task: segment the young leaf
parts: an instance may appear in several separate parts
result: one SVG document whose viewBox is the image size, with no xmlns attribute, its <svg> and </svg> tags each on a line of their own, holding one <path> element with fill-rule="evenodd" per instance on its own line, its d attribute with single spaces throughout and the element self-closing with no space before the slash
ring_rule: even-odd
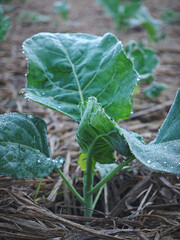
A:
<svg viewBox="0 0 180 240">
<path fill-rule="evenodd" d="M 63 165 L 64 161 L 61 157 L 54 160 L 51 160 L 48 146 L 46 132 L 46 126 L 45 122 L 41 119 L 30 114 L 11 113 L 9 114 L 0 115 L 0 175 L 8 175 L 17 178 L 38 178 L 43 177 L 47 175 L 52 171 L 55 166 L 59 168 Z"/>
<path fill-rule="evenodd" d="M 29 71 L 27 78 L 27 88 L 23 89 L 26 93 L 26 97 L 36 102 L 60 112 L 72 118 L 79 123 L 80 119 L 80 113 L 78 107 L 79 103 L 85 101 L 91 96 L 95 96 L 105 109 L 106 113 L 117 121 L 120 119 L 124 119 L 129 117 L 131 110 L 131 99 L 137 80 L 137 74 L 133 67 L 132 62 L 126 57 L 120 41 L 112 34 L 107 34 L 101 37 L 85 34 L 62 34 L 40 33 L 25 41 L 23 45 L 23 48 L 28 59 Z"/>
<path fill-rule="evenodd" d="M 87 158 L 87 154 L 86 154 L 82 152 L 83 153 L 80 153 L 78 161 L 77 161 L 80 166 L 81 171 L 86 171 Z M 96 162 L 95 162 L 93 158 L 92 165 L 93 170 L 95 167 Z"/>
<path fill-rule="evenodd" d="M 82 114 L 82 118 L 79 126 L 77 132 L 77 140 L 83 152 L 87 154 L 89 149 L 93 147 L 93 159 L 97 162 L 104 164 L 109 163 L 113 163 L 115 160 L 113 155 L 113 151 L 116 150 L 123 155 L 127 156 L 130 154 L 128 146 L 123 137 L 119 132 L 118 125 L 106 114 L 104 110 L 98 102 L 97 104 L 97 99 L 93 97 L 90 97 L 85 105 L 84 111 Z"/>
<path fill-rule="evenodd" d="M 163 171 L 176 174 L 180 174 L 180 106 L 180 88 L 179 90 L 174 103 L 172 106 L 170 111 L 155 140 L 148 144 L 144 143 L 142 139 L 138 134 L 130 133 L 123 129 L 121 131 L 126 139 L 132 152 L 139 161 L 149 167 L 157 171 Z"/>
</svg>

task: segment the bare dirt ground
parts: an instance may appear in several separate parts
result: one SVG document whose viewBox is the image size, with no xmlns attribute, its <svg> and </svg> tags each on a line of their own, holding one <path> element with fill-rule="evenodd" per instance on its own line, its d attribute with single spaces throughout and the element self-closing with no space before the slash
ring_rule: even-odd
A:
<svg viewBox="0 0 180 240">
<path fill-rule="evenodd" d="M 176 240 L 180 239 L 180 182 L 178 177 L 170 174 L 154 172 L 136 162 L 132 163 L 133 168 L 116 176 L 109 182 L 98 203 L 92 218 L 86 220 L 83 216 L 83 209 L 55 172 L 43 179 L 42 185 L 36 203 L 33 199 L 40 179 L 17 180 L 6 176 L 0 176 L 0 239 L 4 240 L 8 239 L 69 239 L 133 239 Z M 45 0 L 41 1 L 27 0 L 24 4 L 17 0 L 13 0 L 11 4 L 15 9 L 7 13 L 12 19 L 12 27 L 5 41 L 0 43 L 0 114 L 11 112 L 30 112 L 43 118 L 48 126 L 48 135 L 51 153 L 55 156 L 62 156 L 67 159 L 64 168 L 64 172 L 80 193 L 82 190 L 82 176 L 77 161 L 80 150 L 75 138 L 76 124 L 68 118 L 25 99 L 20 91 L 26 84 L 25 74 L 27 70 L 27 64 L 25 56 L 22 52 L 22 42 L 38 32 L 79 32 L 100 35 L 110 32 L 114 33 L 121 40 L 124 45 L 130 40 L 142 41 L 146 43 L 146 33 L 142 28 L 123 31 L 116 31 L 113 22 L 110 17 L 106 16 L 101 6 L 97 5 L 94 0 L 67 0 L 70 5 L 70 13 L 67 23 L 63 24 L 58 15 L 54 14 L 52 8 L 54 0 Z M 159 57 L 160 62 L 155 73 L 156 82 L 167 83 L 167 89 L 157 98 L 152 100 L 144 97 L 141 94 L 134 99 L 134 113 L 129 121 L 119 121 L 122 127 L 140 134 L 148 141 L 153 140 L 166 116 L 173 100 L 180 85 L 180 32 L 179 23 L 172 25 L 164 25 L 164 31 L 168 34 L 166 38 L 152 45 Z M 154 17 L 159 17 L 162 9 L 169 8 L 180 10 L 180 0 L 152 0 L 145 2 Z M 20 18 L 24 10 L 36 11 L 51 17 L 51 21 L 47 23 L 32 23 Z M 100 178 L 96 175 L 96 182 Z"/>
</svg>

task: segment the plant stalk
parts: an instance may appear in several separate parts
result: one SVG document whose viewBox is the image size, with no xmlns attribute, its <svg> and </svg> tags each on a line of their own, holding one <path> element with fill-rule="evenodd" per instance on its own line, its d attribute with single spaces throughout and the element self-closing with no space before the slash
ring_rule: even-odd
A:
<svg viewBox="0 0 180 240">
<path fill-rule="evenodd" d="M 72 186 L 64 175 L 62 171 L 60 169 L 56 168 L 55 169 L 57 172 L 61 177 L 67 185 L 70 190 L 77 198 L 83 205 L 85 202 L 84 198 L 79 194 L 73 186 Z"/>
<path fill-rule="evenodd" d="M 125 166 L 133 160 L 134 160 L 135 156 L 134 158 L 134 155 L 130 155 L 132 156 L 127 157 L 127 159 L 125 160 L 119 165 L 111 172 L 97 184 L 88 192 L 88 194 L 92 194 L 101 188 L 106 183 L 117 173 Z"/>
<path fill-rule="evenodd" d="M 93 193 L 90 193 L 93 187 L 94 173 L 94 168 L 92 162 L 92 151 L 93 147 L 91 147 L 87 155 L 86 170 L 84 173 L 84 185 L 83 189 L 84 201 L 85 201 L 84 205 L 85 209 L 84 214 L 85 217 L 90 217 L 92 216 L 92 212 L 91 211 L 93 208 Z"/>
</svg>

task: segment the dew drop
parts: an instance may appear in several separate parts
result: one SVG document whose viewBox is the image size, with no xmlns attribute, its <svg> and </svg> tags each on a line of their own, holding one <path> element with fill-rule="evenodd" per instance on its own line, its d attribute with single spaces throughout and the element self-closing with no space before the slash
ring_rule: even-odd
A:
<svg viewBox="0 0 180 240">
<path fill-rule="evenodd" d="M 39 163 L 40 163 L 40 160 L 36 161 Z"/>
<path fill-rule="evenodd" d="M 164 161 L 164 165 L 165 164 L 168 162 Z"/>
<path fill-rule="evenodd" d="M 28 118 L 33 118 L 33 115 L 32 114 L 28 114 Z"/>
<path fill-rule="evenodd" d="M 151 161 L 152 160 L 147 160 L 147 164 L 148 162 L 150 165 Z"/>
</svg>

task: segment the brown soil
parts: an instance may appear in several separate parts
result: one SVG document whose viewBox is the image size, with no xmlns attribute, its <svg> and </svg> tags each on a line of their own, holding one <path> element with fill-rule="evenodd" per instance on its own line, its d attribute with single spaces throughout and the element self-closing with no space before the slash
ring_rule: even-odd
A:
<svg viewBox="0 0 180 240">
<path fill-rule="evenodd" d="M 88 219 L 83 217 L 83 209 L 59 178 L 55 172 L 44 179 L 36 203 L 33 199 L 39 182 L 39 179 L 18 180 L 5 176 L 0 176 L 0 239 L 81 239 L 133 239 L 176 240 L 180 239 L 180 182 L 178 177 L 170 174 L 154 172 L 134 161 L 131 169 L 116 176 L 108 183 L 97 205 L 92 218 Z M 121 40 L 124 45 L 130 40 L 142 41 L 146 44 L 146 32 L 141 28 L 115 31 L 113 20 L 105 14 L 101 7 L 93 0 L 67 0 L 70 5 L 70 13 L 67 23 L 63 23 L 60 17 L 52 13 L 53 0 L 45 0 L 41 1 L 27 0 L 24 4 L 17 0 L 13 0 L 11 4 L 14 8 L 11 12 L 6 13 L 11 17 L 12 27 L 5 41 L 0 42 L 0 114 L 11 112 L 30 112 L 46 120 L 48 127 L 48 135 L 51 153 L 55 156 L 62 156 L 67 159 L 64 168 L 64 173 L 71 180 L 78 191 L 82 193 L 82 176 L 77 161 L 80 151 L 79 147 L 75 139 L 76 124 L 68 118 L 25 99 L 19 91 L 27 84 L 24 75 L 27 71 L 27 63 L 21 47 L 24 40 L 39 32 L 80 32 L 98 35 L 102 35 L 108 32 L 112 32 Z M 148 141 L 153 140 L 166 116 L 173 100 L 180 85 L 179 75 L 180 55 L 180 30 L 178 23 L 173 25 L 164 25 L 164 29 L 167 34 L 165 39 L 151 45 L 158 54 L 160 62 L 155 73 L 156 82 L 167 83 L 167 89 L 156 99 L 150 99 L 143 97 L 141 92 L 134 100 L 134 113 L 129 121 L 120 121 L 122 127 L 140 134 Z M 154 17 L 160 17 L 160 10 L 167 8 L 180 10 L 179 0 L 152 0 L 145 2 Z M 28 10 L 51 16 L 51 21 L 47 23 L 38 23 L 26 22 L 26 19 L 20 21 L 20 16 L 24 10 Z M 96 181 L 100 180 L 97 173 Z"/>
</svg>

